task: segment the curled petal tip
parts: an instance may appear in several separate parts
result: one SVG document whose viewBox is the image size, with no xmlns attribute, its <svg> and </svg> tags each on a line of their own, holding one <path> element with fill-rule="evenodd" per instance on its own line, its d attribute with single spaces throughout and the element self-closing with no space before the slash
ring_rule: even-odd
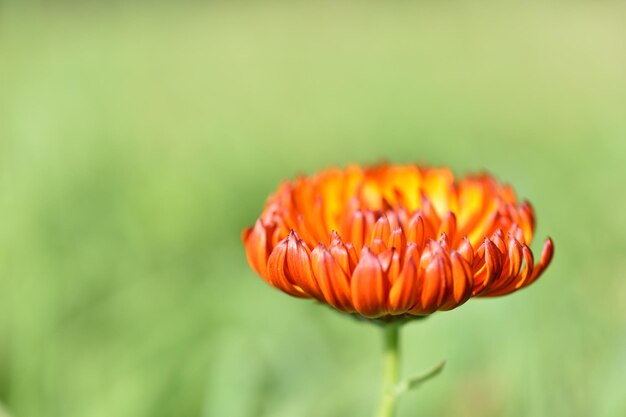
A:
<svg viewBox="0 0 626 417">
<path fill-rule="evenodd" d="M 542 251 L 540 260 L 540 264 L 541 264 L 543 269 L 545 269 L 551 262 L 554 255 L 554 245 L 553 240 L 549 237 L 548 237 L 545 242 Z"/>
<path fill-rule="evenodd" d="M 313 250 L 323 252 L 328 252 L 328 248 L 327 247 L 324 243 L 320 242 L 318 242 Z"/>
<path fill-rule="evenodd" d="M 551 237 L 548 237 L 545 242 L 544 245 L 542 257 L 544 257 L 543 253 L 547 257 L 545 258 L 549 257 L 551 259 L 554 253 L 554 245 L 553 241 Z"/>
</svg>

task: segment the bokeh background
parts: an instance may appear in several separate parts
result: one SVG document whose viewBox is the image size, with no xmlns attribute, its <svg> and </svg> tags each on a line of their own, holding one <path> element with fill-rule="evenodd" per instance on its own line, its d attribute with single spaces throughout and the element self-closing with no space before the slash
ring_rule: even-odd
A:
<svg viewBox="0 0 626 417">
<path fill-rule="evenodd" d="M 21 0 L 0 2 L 0 400 L 5 416 L 20 417 L 214 417 L 322 417 L 369 416 L 378 398 L 380 331 L 307 301 L 293 299 L 267 287 L 247 266 L 240 241 L 240 230 L 253 223 L 267 197 L 282 179 L 334 165 L 387 161 L 449 165 L 458 173 L 488 169 L 534 203 L 538 219 L 536 251 L 547 234 L 555 239 L 557 256 L 540 282 L 508 298 L 471 301 L 461 308 L 405 327 L 403 373 L 416 373 L 446 358 L 445 373 L 402 399 L 399 416 L 582 416 L 626 416 L 626 192 L 626 3 L 605 1 L 451 2 L 183 2 L 62 2 Z"/>
</svg>

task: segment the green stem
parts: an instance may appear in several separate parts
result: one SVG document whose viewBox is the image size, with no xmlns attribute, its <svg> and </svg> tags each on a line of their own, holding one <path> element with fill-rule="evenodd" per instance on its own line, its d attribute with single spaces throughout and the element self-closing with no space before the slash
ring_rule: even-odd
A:
<svg viewBox="0 0 626 417">
<path fill-rule="evenodd" d="M 375 417 L 393 417 L 395 414 L 396 402 L 397 396 L 393 393 L 393 389 L 398 382 L 399 376 L 399 362 L 400 358 L 399 345 L 399 335 L 400 323 L 390 323 L 383 326 L 384 336 L 384 364 L 381 397 L 379 407 Z"/>
</svg>

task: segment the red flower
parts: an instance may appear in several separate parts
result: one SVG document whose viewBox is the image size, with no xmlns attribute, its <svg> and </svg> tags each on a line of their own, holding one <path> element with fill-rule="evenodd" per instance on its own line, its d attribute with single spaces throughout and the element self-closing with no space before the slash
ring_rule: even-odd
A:
<svg viewBox="0 0 626 417">
<path fill-rule="evenodd" d="M 382 165 L 366 168 L 351 166 L 344 170 L 332 169 L 284 183 L 269 199 L 254 227 L 246 229 L 243 234 L 247 258 L 253 269 L 271 285 L 293 296 L 316 299 L 344 312 L 360 314 L 365 317 L 387 319 L 391 316 L 422 315 L 455 308 L 474 296 L 495 296 L 504 295 L 528 286 L 538 278 L 549 264 L 553 254 L 553 242 L 547 239 L 537 265 L 529 247 L 534 231 L 534 212 L 528 201 L 518 204 L 514 191 L 486 174 L 466 177 L 456 181 L 450 170 L 403 166 Z"/>
</svg>

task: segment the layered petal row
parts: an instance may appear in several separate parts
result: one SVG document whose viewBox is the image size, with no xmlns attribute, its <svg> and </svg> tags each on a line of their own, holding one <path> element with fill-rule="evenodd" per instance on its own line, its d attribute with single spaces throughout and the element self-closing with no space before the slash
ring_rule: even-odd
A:
<svg viewBox="0 0 626 417">
<path fill-rule="evenodd" d="M 282 184 L 276 193 L 270 196 L 260 217 L 254 226 L 245 230 L 243 236 L 247 258 L 252 268 L 270 285 L 296 297 L 313 298 L 338 310 L 373 319 L 410 315 L 419 316 L 456 308 L 472 297 L 505 295 L 530 285 L 541 275 L 553 257 L 553 242 L 547 239 L 537 264 L 530 247 L 535 224 L 533 209 L 527 201 L 519 203 L 511 187 L 501 184 L 487 174 L 468 176 L 457 181 L 450 170 L 405 166 L 379 165 L 367 168 L 351 166 L 344 170 L 332 169 Z"/>
</svg>

